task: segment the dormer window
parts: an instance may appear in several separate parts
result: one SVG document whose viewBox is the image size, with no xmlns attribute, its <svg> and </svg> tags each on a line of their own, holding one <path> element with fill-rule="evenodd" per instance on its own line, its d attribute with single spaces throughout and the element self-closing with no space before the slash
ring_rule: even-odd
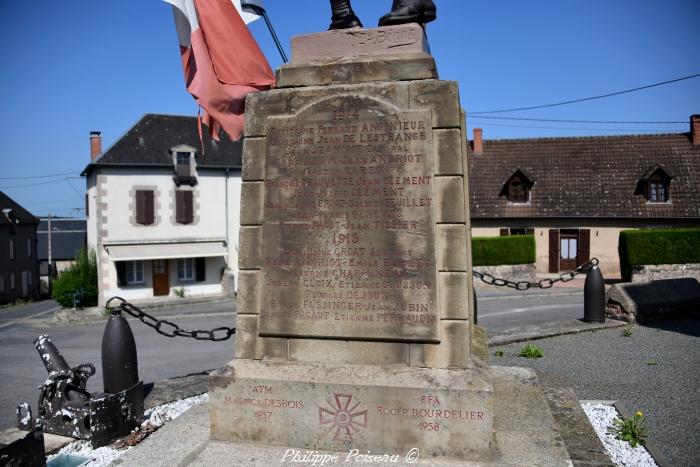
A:
<svg viewBox="0 0 700 467">
<path fill-rule="evenodd" d="M 638 185 L 637 194 L 643 193 L 649 203 L 668 203 L 670 199 L 670 184 L 672 177 L 669 171 L 659 165 L 655 165 L 647 171 L 639 181 Z"/>
<path fill-rule="evenodd" d="M 518 169 L 511 176 L 504 184 L 500 192 L 500 196 L 506 196 L 508 202 L 516 204 L 525 204 L 529 202 L 530 194 L 530 189 L 532 188 L 533 184 L 532 180 L 522 171 Z"/>
<path fill-rule="evenodd" d="M 186 145 L 179 145 L 174 147 L 170 150 L 173 157 L 173 161 L 176 175 L 174 177 L 174 181 L 177 186 L 184 184 L 192 186 L 197 184 L 195 169 L 196 149 Z"/>
</svg>

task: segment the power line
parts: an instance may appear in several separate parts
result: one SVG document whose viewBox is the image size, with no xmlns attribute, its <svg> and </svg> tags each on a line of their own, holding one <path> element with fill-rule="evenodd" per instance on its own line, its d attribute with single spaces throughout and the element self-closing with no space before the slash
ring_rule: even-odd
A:
<svg viewBox="0 0 700 467">
<path fill-rule="evenodd" d="M 66 179 L 64 178 L 61 179 L 43 182 L 39 182 L 35 183 L 18 185 L 6 186 L 0 187 L 0 189 L 22 188 L 49 184 L 62 182 Z"/>
<path fill-rule="evenodd" d="M 615 124 L 682 124 L 687 125 L 689 121 L 631 121 L 609 120 L 585 120 L 563 119 L 553 119 L 533 118 L 513 117 L 491 116 L 474 115 L 473 118 L 488 119 L 510 120 L 527 121 L 553 122 L 576 123 L 592 123 Z"/>
<path fill-rule="evenodd" d="M 0 177 L 0 180 L 22 180 L 29 179 L 50 178 L 59 177 L 71 175 L 73 175 L 77 172 L 72 172 L 63 173 L 47 175 L 34 176 L 12 177 Z"/>
<path fill-rule="evenodd" d="M 619 128 L 615 129 L 605 128 L 585 128 L 554 126 L 519 125 L 515 124 L 495 123 L 485 123 L 479 125 L 490 127 L 488 126 L 523 128 L 538 129 L 560 130 L 583 131 L 615 132 L 632 132 L 655 133 L 668 133 L 668 130 L 650 129 L 641 129 Z"/>
<path fill-rule="evenodd" d="M 595 96 L 554 103 L 535 106 L 485 111 L 471 112 L 471 115 L 499 113 L 537 109 L 564 105 L 599 99 L 623 94 L 651 88 L 684 80 L 695 78 L 700 76 L 700 73 L 691 75 L 666 81 L 616 92 Z"/>
</svg>

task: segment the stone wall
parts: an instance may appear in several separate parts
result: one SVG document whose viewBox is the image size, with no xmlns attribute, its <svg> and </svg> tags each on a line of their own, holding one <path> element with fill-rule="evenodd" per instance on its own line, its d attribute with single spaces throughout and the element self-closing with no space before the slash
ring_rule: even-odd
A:
<svg viewBox="0 0 700 467">
<path fill-rule="evenodd" d="M 667 279 L 690 277 L 688 278 L 694 278 L 700 282 L 700 264 L 696 263 L 688 264 L 672 264 L 650 265 L 640 265 L 632 267 L 632 282 L 636 283 Z"/>
<path fill-rule="evenodd" d="M 482 266 L 474 267 L 474 271 L 482 273 L 487 273 L 492 275 L 497 278 L 507 279 L 513 281 L 528 281 L 533 282 L 537 281 L 535 264 L 523 264 L 519 265 Z M 474 282 L 475 288 L 482 288 L 495 289 L 495 286 L 489 285 L 476 278 L 475 277 Z"/>
</svg>

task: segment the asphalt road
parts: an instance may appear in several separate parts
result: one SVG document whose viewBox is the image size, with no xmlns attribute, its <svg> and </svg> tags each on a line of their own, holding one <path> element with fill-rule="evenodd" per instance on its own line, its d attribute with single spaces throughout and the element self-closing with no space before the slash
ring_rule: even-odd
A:
<svg viewBox="0 0 700 467">
<path fill-rule="evenodd" d="M 700 446 L 697 427 L 700 402 L 700 319 L 691 319 L 663 321 L 650 327 L 633 326 L 633 336 L 623 337 L 619 328 L 549 338 L 529 342 L 543 349 L 544 357 L 539 359 L 528 359 L 516 356 L 524 342 L 491 348 L 492 352 L 504 350 L 504 357 L 492 356 L 492 364 L 506 366 L 523 366 L 536 368 L 543 384 L 572 388 L 580 400 L 623 400 L 631 410 L 641 410 L 646 414 L 651 439 L 672 466 L 700 466 Z"/>
<path fill-rule="evenodd" d="M 83 362 L 93 363 L 98 372 L 88 380 L 88 391 L 103 391 L 101 371 L 101 341 L 105 322 L 76 326 L 43 328 L 34 326 L 50 315 L 56 307 L 55 302 L 46 301 L 32 304 L 19 310 L 0 310 L 0 414 L 0 429 L 16 426 L 15 407 L 19 402 L 28 401 L 35 411 L 38 394 L 37 386 L 46 380 L 47 373 L 32 342 L 41 334 L 48 333 L 71 367 Z M 164 337 L 134 319 L 129 319 L 136 341 L 139 363 L 139 375 L 145 383 L 221 367 L 233 358 L 233 340 L 218 342 L 197 341 L 192 339 Z M 233 300 L 186 306 L 180 306 L 163 309 L 146 310 L 160 317 L 166 317 L 184 328 L 193 329 L 209 329 L 221 326 L 233 326 L 235 313 Z"/>
</svg>

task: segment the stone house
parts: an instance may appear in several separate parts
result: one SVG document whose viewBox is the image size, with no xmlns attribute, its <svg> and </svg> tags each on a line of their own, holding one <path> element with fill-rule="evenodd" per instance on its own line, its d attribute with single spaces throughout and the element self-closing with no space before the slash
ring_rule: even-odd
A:
<svg viewBox="0 0 700 467">
<path fill-rule="evenodd" d="M 610 277 L 619 276 L 618 238 L 620 230 L 634 228 L 681 227 L 700 227 L 700 114 L 690 117 L 690 131 L 686 133 L 498 140 L 483 140 L 481 129 L 474 129 L 474 138 L 468 150 L 472 236 L 493 236 L 532 233 L 536 240 L 536 269 L 538 273 L 557 273 L 571 270 L 594 256 L 600 260 L 603 274 Z"/>
<path fill-rule="evenodd" d="M 87 245 L 97 252 L 100 305 L 114 295 L 132 301 L 172 298 L 223 294 L 222 280 L 229 268 L 236 271 L 241 181 L 241 142 L 233 142 L 223 133 L 218 143 L 203 133 L 201 143 L 196 117 L 146 114 L 106 151 L 102 152 L 100 132 L 91 132 L 91 161 L 81 174 L 86 177 Z"/>
<path fill-rule="evenodd" d="M 38 265 L 36 248 L 38 219 L 0 190 L 0 303 L 13 302 L 18 299 L 38 298 L 39 284 Z"/>
<path fill-rule="evenodd" d="M 41 217 L 39 221 L 37 232 L 39 270 L 41 282 L 47 285 L 50 273 L 54 277 L 72 265 L 79 251 L 86 246 L 87 237 L 86 226 L 86 220 L 82 219 L 51 217 Z M 49 243 L 51 254 L 49 259 Z"/>
</svg>

